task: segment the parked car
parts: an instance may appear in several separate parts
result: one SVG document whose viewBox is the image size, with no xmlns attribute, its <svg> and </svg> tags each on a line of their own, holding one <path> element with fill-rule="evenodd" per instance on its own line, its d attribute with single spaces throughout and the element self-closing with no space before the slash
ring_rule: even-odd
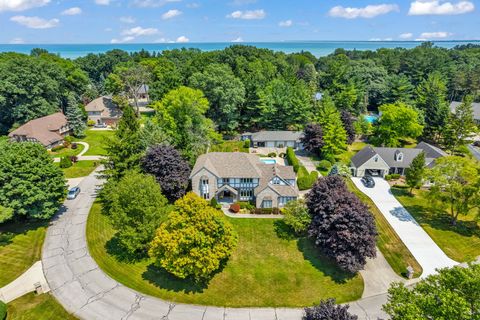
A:
<svg viewBox="0 0 480 320">
<path fill-rule="evenodd" d="M 373 178 L 370 176 L 363 176 L 361 180 L 365 187 L 369 188 L 373 188 L 375 186 L 375 182 Z"/>
<path fill-rule="evenodd" d="M 94 128 L 107 128 L 107 124 L 103 123 L 98 123 L 94 125 Z"/>
<path fill-rule="evenodd" d="M 77 186 L 78 187 L 74 187 L 69 190 L 67 194 L 67 199 L 72 200 L 76 198 L 80 192 L 81 191 L 79 187 Z"/>
<path fill-rule="evenodd" d="M 480 147 L 480 141 L 474 141 L 473 144 L 473 146 L 478 147 Z"/>
</svg>

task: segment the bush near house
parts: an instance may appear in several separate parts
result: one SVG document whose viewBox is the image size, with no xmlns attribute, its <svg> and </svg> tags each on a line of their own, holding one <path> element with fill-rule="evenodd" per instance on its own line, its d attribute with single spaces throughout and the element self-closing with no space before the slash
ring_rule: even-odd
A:
<svg viewBox="0 0 480 320">
<path fill-rule="evenodd" d="M 326 171 L 330 169 L 332 165 L 332 163 L 330 161 L 326 160 L 321 160 L 318 164 L 317 168 L 320 170 L 322 170 Z"/>
<path fill-rule="evenodd" d="M 318 178 L 318 172 L 313 170 L 310 174 L 304 166 L 300 166 L 297 173 L 298 177 L 297 178 L 297 185 L 300 191 L 301 190 L 306 190 L 311 189 L 313 185 L 316 181 Z"/>
<path fill-rule="evenodd" d="M 71 157 L 65 156 L 61 158 L 60 163 L 60 168 L 64 169 L 69 168 L 72 166 L 72 162 L 70 158 Z"/>
<path fill-rule="evenodd" d="M 256 208 L 255 207 L 252 203 L 245 201 L 239 201 L 241 202 L 236 202 L 240 207 L 240 209 L 252 210 Z"/>
<path fill-rule="evenodd" d="M 385 178 L 387 181 L 396 180 L 400 178 L 402 176 L 399 174 L 389 174 L 385 176 Z"/>
<path fill-rule="evenodd" d="M 221 205 L 220 205 L 215 197 L 211 199 L 210 202 L 210 206 L 216 209 L 221 209 Z"/>
<path fill-rule="evenodd" d="M 290 166 L 293 166 L 294 171 L 297 173 L 299 169 L 300 165 L 299 161 L 296 156 L 292 147 L 288 147 L 286 153 L 286 157 L 287 161 Z"/>
<path fill-rule="evenodd" d="M 4 320 L 6 318 L 7 312 L 7 306 L 4 302 L 0 300 L 0 320 Z"/>
<path fill-rule="evenodd" d="M 274 152 L 272 152 L 268 154 L 268 157 L 273 158 L 274 158 L 278 155 Z"/>
<path fill-rule="evenodd" d="M 235 203 L 229 206 L 231 207 L 228 209 L 234 213 L 238 213 L 241 209 L 240 205 L 237 203 Z"/>
</svg>

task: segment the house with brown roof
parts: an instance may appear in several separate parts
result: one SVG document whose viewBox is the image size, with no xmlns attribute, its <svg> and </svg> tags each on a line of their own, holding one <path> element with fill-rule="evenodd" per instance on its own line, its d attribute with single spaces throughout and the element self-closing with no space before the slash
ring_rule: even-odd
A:
<svg viewBox="0 0 480 320">
<path fill-rule="evenodd" d="M 193 191 L 204 199 L 209 200 L 215 198 L 220 202 L 232 203 L 238 201 L 251 201 L 259 208 L 281 208 L 288 202 L 298 198 L 299 193 L 296 183 L 296 176 L 292 166 L 283 166 L 276 163 L 265 163 L 257 156 L 253 154 L 234 152 L 213 152 L 202 155 L 198 158 L 190 176 Z"/>
<path fill-rule="evenodd" d="M 97 124 L 104 124 L 112 126 L 116 125 L 119 120 L 120 120 L 122 113 L 119 107 L 113 102 L 111 97 L 106 96 L 102 96 L 93 100 L 85 106 L 85 110 L 88 116 L 88 120 L 93 120 Z"/>
<path fill-rule="evenodd" d="M 13 131 L 8 135 L 12 141 L 20 142 L 27 141 L 40 143 L 48 149 L 50 149 L 56 146 L 63 144 L 65 136 L 69 135 L 71 131 L 69 127 L 67 119 L 63 113 L 60 112 L 32 120 Z"/>
</svg>

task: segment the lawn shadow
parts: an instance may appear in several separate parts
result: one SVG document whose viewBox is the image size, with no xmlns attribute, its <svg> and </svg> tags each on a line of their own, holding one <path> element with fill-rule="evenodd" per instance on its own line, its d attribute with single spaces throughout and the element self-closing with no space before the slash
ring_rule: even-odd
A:
<svg viewBox="0 0 480 320">
<path fill-rule="evenodd" d="M 299 238 L 298 237 L 293 229 L 293 228 L 286 224 L 284 220 L 283 219 L 279 219 L 274 221 L 274 229 L 277 235 L 280 239 L 289 240 L 293 240 L 297 238 Z"/>
<path fill-rule="evenodd" d="M 298 249 L 303 253 L 304 259 L 309 261 L 315 268 L 334 280 L 334 282 L 341 284 L 345 283 L 355 277 L 357 275 L 342 270 L 338 267 L 332 259 L 321 253 L 320 248 L 317 247 L 312 239 L 305 237 L 303 237 L 298 240 L 297 245 Z"/>
<path fill-rule="evenodd" d="M 105 248 L 108 254 L 112 256 L 120 262 L 133 263 L 141 261 L 147 257 L 146 253 L 142 254 L 138 254 L 136 255 L 128 253 L 126 249 L 121 243 L 116 233 L 112 238 L 105 243 Z"/>
<path fill-rule="evenodd" d="M 22 234 L 26 234 L 30 231 L 33 231 L 39 228 L 44 227 L 48 227 L 50 221 L 34 220 L 28 220 L 24 221 L 18 221 L 8 222 L 0 225 L 0 247 L 8 245 L 12 243 L 14 238 L 18 235 Z"/>
<path fill-rule="evenodd" d="M 153 263 L 147 266 L 147 270 L 142 274 L 142 278 L 152 284 L 160 288 L 165 289 L 170 291 L 187 293 L 202 293 L 208 286 L 208 280 L 203 282 L 195 282 L 193 278 L 182 279 L 175 276 L 169 273 L 165 269 L 155 266 Z"/>
</svg>

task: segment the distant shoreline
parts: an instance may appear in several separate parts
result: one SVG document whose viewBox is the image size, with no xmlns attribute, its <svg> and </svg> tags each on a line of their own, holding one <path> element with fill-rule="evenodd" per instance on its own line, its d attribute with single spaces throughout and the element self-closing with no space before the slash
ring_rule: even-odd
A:
<svg viewBox="0 0 480 320">
<path fill-rule="evenodd" d="M 382 48 L 395 48 L 399 47 L 409 49 L 413 48 L 421 44 L 423 41 L 340 41 L 336 40 L 324 41 L 301 41 L 289 40 L 291 41 L 273 42 L 244 42 L 240 43 L 224 42 L 172 43 L 151 43 L 93 44 L 0 44 L 0 52 L 15 52 L 27 54 L 34 48 L 42 48 L 66 58 L 77 58 L 91 53 L 96 54 L 104 53 L 109 50 L 120 49 L 130 53 L 145 50 L 151 52 L 160 52 L 167 50 L 186 48 L 193 48 L 205 51 L 221 50 L 227 47 L 238 44 L 247 45 L 288 53 L 307 51 L 318 57 L 327 55 L 333 53 L 336 49 L 341 48 L 348 50 L 376 50 Z M 441 40 L 439 41 L 430 41 L 437 46 L 445 48 L 452 48 L 458 45 L 467 44 L 480 44 L 480 40 Z"/>
</svg>

